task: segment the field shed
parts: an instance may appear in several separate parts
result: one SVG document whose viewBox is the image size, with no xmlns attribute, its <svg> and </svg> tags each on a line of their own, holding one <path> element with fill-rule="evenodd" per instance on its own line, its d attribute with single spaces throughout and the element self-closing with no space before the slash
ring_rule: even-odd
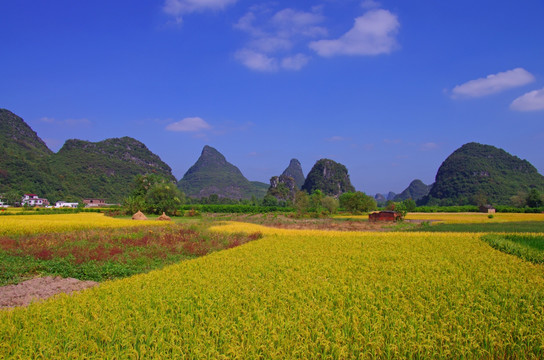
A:
<svg viewBox="0 0 544 360">
<path fill-rule="evenodd" d="M 489 205 L 483 205 L 479 207 L 479 211 L 483 213 L 495 213 L 496 211 L 496 210 L 493 206 Z"/>
<path fill-rule="evenodd" d="M 376 212 L 369 214 L 369 221 L 372 222 L 380 221 L 389 222 L 394 222 L 400 220 L 402 216 L 401 215 L 400 213 L 393 211 L 379 211 L 381 212 Z"/>
</svg>

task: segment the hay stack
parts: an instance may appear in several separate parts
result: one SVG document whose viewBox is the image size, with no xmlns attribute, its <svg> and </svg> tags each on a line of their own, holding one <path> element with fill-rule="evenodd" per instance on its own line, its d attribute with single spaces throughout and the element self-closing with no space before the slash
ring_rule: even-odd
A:
<svg viewBox="0 0 544 360">
<path fill-rule="evenodd" d="M 146 216 L 140 211 L 139 211 L 132 216 L 132 220 L 148 220 Z"/>
<path fill-rule="evenodd" d="M 171 221 L 171 218 L 165 214 L 165 212 L 163 212 L 163 214 L 160 216 L 159 216 L 157 220 L 164 221 Z"/>
</svg>

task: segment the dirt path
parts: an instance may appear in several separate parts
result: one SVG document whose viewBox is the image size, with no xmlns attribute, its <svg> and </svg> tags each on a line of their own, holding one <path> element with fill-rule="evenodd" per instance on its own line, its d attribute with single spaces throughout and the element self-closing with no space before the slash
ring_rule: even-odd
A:
<svg viewBox="0 0 544 360">
<path fill-rule="evenodd" d="M 82 281 L 72 278 L 53 277 L 49 276 L 47 277 L 36 278 L 22 282 L 16 285 L 11 285 L 0 287 L 0 309 L 21 306 L 27 306 L 33 301 L 48 298 L 59 293 L 69 293 L 89 288 L 100 284 L 93 281 Z"/>
</svg>

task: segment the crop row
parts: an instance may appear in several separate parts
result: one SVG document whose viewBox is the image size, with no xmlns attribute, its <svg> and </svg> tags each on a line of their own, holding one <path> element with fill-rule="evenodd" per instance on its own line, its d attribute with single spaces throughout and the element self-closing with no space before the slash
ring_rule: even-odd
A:
<svg viewBox="0 0 544 360">
<path fill-rule="evenodd" d="M 429 233 L 359 233 L 305 230 L 278 230 L 251 224 L 229 223 L 213 230 L 229 232 L 262 232 L 265 238 L 230 250 L 216 253 L 145 274 L 106 283 L 75 296 L 62 296 L 25 308 L 0 312 L 0 357 L 57 359 L 75 357 L 98 358 L 369 358 L 373 357 L 420 358 L 544 358 L 544 269 L 493 249 L 475 234 Z"/>
<path fill-rule="evenodd" d="M 82 230 L 63 233 L 50 233 L 30 235 L 22 235 L 10 237 L 0 236 L 0 285 L 16 283 L 38 274 L 77 278 L 81 280 L 101 281 L 114 278 L 125 277 L 144 272 L 227 248 L 231 248 L 252 240 L 259 238 L 259 234 L 228 234 L 208 231 L 200 228 L 190 228 L 180 225 L 171 226 L 116 228 Z"/>
<path fill-rule="evenodd" d="M 448 224 L 466 224 L 489 223 L 527 222 L 544 222 L 544 213 L 497 213 L 493 214 L 481 213 L 427 213 L 409 212 L 404 219 L 408 220 L 417 220 L 438 222 Z M 368 219 L 368 215 L 340 215 L 335 218 Z"/>
<path fill-rule="evenodd" d="M 76 214 L 49 215 L 47 216 L 39 215 L 17 216 L 4 216 L 0 217 L 0 236 L 23 235 L 42 233 L 64 232 L 87 229 L 106 228 L 119 228 L 139 226 L 164 226 L 166 222 L 152 221 L 135 221 L 124 219 L 118 219 L 104 216 L 103 214 L 93 213 L 80 213 Z"/>
</svg>

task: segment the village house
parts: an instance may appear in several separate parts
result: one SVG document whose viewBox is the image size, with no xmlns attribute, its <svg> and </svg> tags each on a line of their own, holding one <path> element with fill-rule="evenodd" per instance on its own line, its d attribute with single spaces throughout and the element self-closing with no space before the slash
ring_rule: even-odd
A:
<svg viewBox="0 0 544 360">
<path fill-rule="evenodd" d="M 100 207 L 107 206 L 106 202 L 105 204 L 105 199 L 84 199 L 83 202 L 85 205 L 85 207 Z"/>
<path fill-rule="evenodd" d="M 10 205 L 5 204 L 5 203 L 2 197 L 0 195 L 0 207 L 7 207 Z"/>
<path fill-rule="evenodd" d="M 31 207 L 38 206 L 49 206 L 49 202 L 47 199 L 39 198 L 39 196 L 35 194 L 24 194 L 21 203 L 22 206 L 33 206 Z"/>
<path fill-rule="evenodd" d="M 66 207 L 73 208 L 77 208 L 79 205 L 79 203 L 75 202 L 69 202 L 61 201 L 57 201 L 55 205 L 55 208 L 62 208 Z"/>
<path fill-rule="evenodd" d="M 492 214 L 496 213 L 496 209 L 493 206 L 489 205 L 483 205 L 479 207 L 479 211 L 483 213 L 487 213 Z"/>
</svg>

